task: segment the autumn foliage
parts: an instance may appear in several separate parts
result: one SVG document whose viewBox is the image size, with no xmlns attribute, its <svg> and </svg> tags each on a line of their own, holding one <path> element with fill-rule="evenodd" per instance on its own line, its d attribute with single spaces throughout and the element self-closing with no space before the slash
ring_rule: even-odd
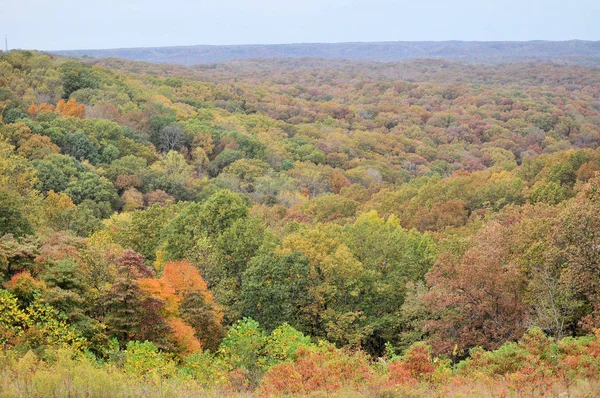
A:
<svg viewBox="0 0 600 398">
<path fill-rule="evenodd" d="M 396 63 L 344 62 L 318 59 L 245 61 L 185 67 L 105 59 L 68 60 L 30 50 L 0 53 L 0 371 L 2 396 L 103 396 L 117 391 L 125 396 L 280 395 L 333 396 L 593 396 L 599 389 L 600 259 L 600 75 L 590 66 L 539 62 L 487 65 L 430 60 Z"/>
<path fill-rule="evenodd" d="M 32 103 L 28 109 L 28 113 L 33 117 L 37 116 L 41 111 L 45 111 L 56 112 L 63 116 L 70 116 L 82 119 L 85 118 L 85 104 L 78 104 L 75 98 L 72 98 L 67 101 L 62 99 L 57 102 L 56 107 L 51 104 L 43 103 L 38 106 Z"/>
<path fill-rule="evenodd" d="M 199 271 L 193 265 L 185 261 L 169 262 L 165 264 L 160 279 L 139 279 L 140 288 L 164 302 L 163 313 L 171 329 L 172 337 L 181 351 L 185 353 L 189 353 L 200 350 L 204 347 L 214 348 L 216 342 L 222 337 L 222 314 Z"/>
<path fill-rule="evenodd" d="M 331 347 L 325 347 L 321 349 L 313 350 L 302 349 L 297 354 L 297 359 L 293 362 L 284 362 L 271 368 L 263 378 L 260 392 L 270 396 L 293 394 L 308 394 L 319 391 L 328 392 L 334 392 L 343 387 L 358 389 L 365 386 L 375 378 L 373 370 L 369 365 L 369 361 L 362 352 L 348 353 L 341 352 Z"/>
<path fill-rule="evenodd" d="M 36 106 L 33 102 L 28 109 L 28 113 L 33 117 L 37 116 L 40 111 L 48 111 L 52 112 L 55 110 L 55 106 L 51 104 L 43 103 L 42 103 L 38 106 Z"/>
<path fill-rule="evenodd" d="M 76 117 L 81 119 L 85 118 L 85 104 L 77 104 L 76 99 L 72 98 L 67 101 L 61 99 L 56 106 L 56 111 L 60 114 L 64 116 L 69 116 Z"/>
</svg>

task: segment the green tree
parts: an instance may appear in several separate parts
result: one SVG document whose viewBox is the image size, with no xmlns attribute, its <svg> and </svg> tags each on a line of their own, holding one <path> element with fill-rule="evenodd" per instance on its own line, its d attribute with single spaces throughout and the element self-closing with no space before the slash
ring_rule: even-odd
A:
<svg viewBox="0 0 600 398">
<path fill-rule="evenodd" d="M 81 163 L 69 156 L 57 154 L 51 154 L 40 160 L 36 160 L 34 163 L 39 180 L 38 187 L 42 192 L 49 192 L 51 189 L 58 193 L 62 192 L 66 190 L 71 179 L 78 177 L 85 169 Z"/>
<path fill-rule="evenodd" d="M 90 200 L 97 204 L 106 203 L 110 208 L 114 209 L 118 207 L 119 203 L 119 196 L 113 184 L 106 178 L 98 175 L 92 172 L 84 172 L 75 178 L 71 179 L 67 187 L 64 192 L 70 196 L 75 204 L 80 204 L 87 200 Z M 103 210 L 103 217 L 109 216 Z"/>
<path fill-rule="evenodd" d="M 100 84 L 99 79 L 94 74 L 91 67 L 76 61 L 68 61 L 62 65 L 60 69 L 63 88 L 63 98 L 68 99 L 72 93 L 78 90 L 88 88 L 94 89 L 99 88 Z"/>
<path fill-rule="evenodd" d="M 51 265 L 40 275 L 47 288 L 42 295 L 43 300 L 65 315 L 66 319 L 73 327 L 79 333 L 90 343 L 89 348 L 99 355 L 109 348 L 109 340 L 105 333 L 105 327 L 98 321 L 89 316 L 93 309 L 99 305 L 94 296 L 85 285 L 82 273 L 75 261 L 71 260 L 63 260 Z"/>
<path fill-rule="evenodd" d="M 64 153 L 80 161 L 87 160 L 94 164 L 100 161 L 101 158 L 97 147 L 84 132 L 79 131 L 67 135 L 65 144 L 62 149 Z"/>
<path fill-rule="evenodd" d="M 306 319 L 305 309 L 311 300 L 310 293 L 311 280 L 309 275 L 310 265 L 307 259 L 299 253 L 283 254 L 278 254 L 268 251 L 253 258 L 243 276 L 241 297 L 243 304 L 243 315 L 257 320 L 268 330 L 274 330 L 281 324 L 285 322 L 300 330 L 311 331 Z"/>
<path fill-rule="evenodd" d="M 227 334 L 219 346 L 218 354 L 228 370 L 239 369 L 250 382 L 255 385 L 258 384 L 263 371 L 260 365 L 263 358 L 263 351 L 267 338 L 257 322 L 249 318 L 245 318 L 238 321 L 231 326 Z"/>
<path fill-rule="evenodd" d="M 6 234 L 11 234 L 16 237 L 20 237 L 34 233 L 33 227 L 27 218 L 22 214 L 22 206 L 20 206 L 18 200 L 19 198 L 12 194 L 3 190 L 0 190 L 0 237 Z"/>
</svg>

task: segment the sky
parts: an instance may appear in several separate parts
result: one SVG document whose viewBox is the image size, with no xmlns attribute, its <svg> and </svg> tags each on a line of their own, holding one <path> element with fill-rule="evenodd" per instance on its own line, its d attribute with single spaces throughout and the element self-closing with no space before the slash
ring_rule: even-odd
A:
<svg viewBox="0 0 600 398">
<path fill-rule="evenodd" d="M 7 35 L 9 47 L 45 50 L 120 48 L 207 44 L 277 44 L 281 43 L 458 40 L 476 41 L 569 40 L 600 40 L 600 0 L 594 0 L 352 0 L 116 0 L 0 0 L 0 35 Z"/>
</svg>

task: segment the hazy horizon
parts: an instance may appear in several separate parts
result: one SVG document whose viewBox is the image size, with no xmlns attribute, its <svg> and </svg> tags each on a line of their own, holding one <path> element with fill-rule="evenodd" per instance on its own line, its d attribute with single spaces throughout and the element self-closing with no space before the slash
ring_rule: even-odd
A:
<svg viewBox="0 0 600 398">
<path fill-rule="evenodd" d="M 600 27 L 596 22 L 600 17 L 600 3 L 590 0 L 574 0 L 569 5 L 557 0 L 524 2 L 513 0 L 503 2 L 491 1 L 457 0 L 453 1 L 427 0 L 417 3 L 405 1 L 381 0 L 346 0 L 290 2 L 271 0 L 230 0 L 217 3 L 200 0 L 191 4 L 184 0 L 173 0 L 167 4 L 157 0 L 109 0 L 102 2 L 83 1 L 76 4 L 62 0 L 41 3 L 37 0 L 0 3 L 0 34 L 7 34 L 10 48 L 50 50 L 102 49 L 212 45 L 246 45 L 418 41 L 566 41 L 573 40 L 600 41 Z"/>
<path fill-rule="evenodd" d="M 330 42 L 296 42 L 274 43 L 244 43 L 222 44 L 207 44 L 203 43 L 180 45 L 150 46 L 119 47 L 63 49 L 53 49 L 43 50 L 48 52 L 59 51 L 73 51 L 96 50 L 110 50 L 133 49 L 168 48 L 189 47 L 222 47 L 253 46 L 277 46 L 300 45 L 310 45 L 317 44 L 321 45 L 351 44 L 400 43 L 404 42 L 411 43 L 438 43 L 451 42 L 474 43 L 508 43 L 512 42 L 516 43 L 539 42 L 570 42 L 574 41 L 587 42 L 600 42 L 600 40 L 568 39 L 563 40 L 415 40 L 411 41 L 405 40 L 391 40 L 369 41 L 352 41 Z M 32 48 L 28 50 L 36 50 Z"/>
</svg>

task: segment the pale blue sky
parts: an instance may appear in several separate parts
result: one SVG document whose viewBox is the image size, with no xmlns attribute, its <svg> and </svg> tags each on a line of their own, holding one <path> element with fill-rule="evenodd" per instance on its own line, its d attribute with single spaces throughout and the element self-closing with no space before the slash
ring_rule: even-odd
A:
<svg viewBox="0 0 600 398">
<path fill-rule="evenodd" d="M 501 1 L 481 0 L 280 0 L 223 0 L 219 1 L 149 0 L 0 0 L 0 35 L 8 34 L 9 47 L 52 50 L 207 44 L 254 44 L 318 42 L 452 40 L 567 40 L 571 39 L 600 40 L 600 0 L 505 0 Z"/>
</svg>

